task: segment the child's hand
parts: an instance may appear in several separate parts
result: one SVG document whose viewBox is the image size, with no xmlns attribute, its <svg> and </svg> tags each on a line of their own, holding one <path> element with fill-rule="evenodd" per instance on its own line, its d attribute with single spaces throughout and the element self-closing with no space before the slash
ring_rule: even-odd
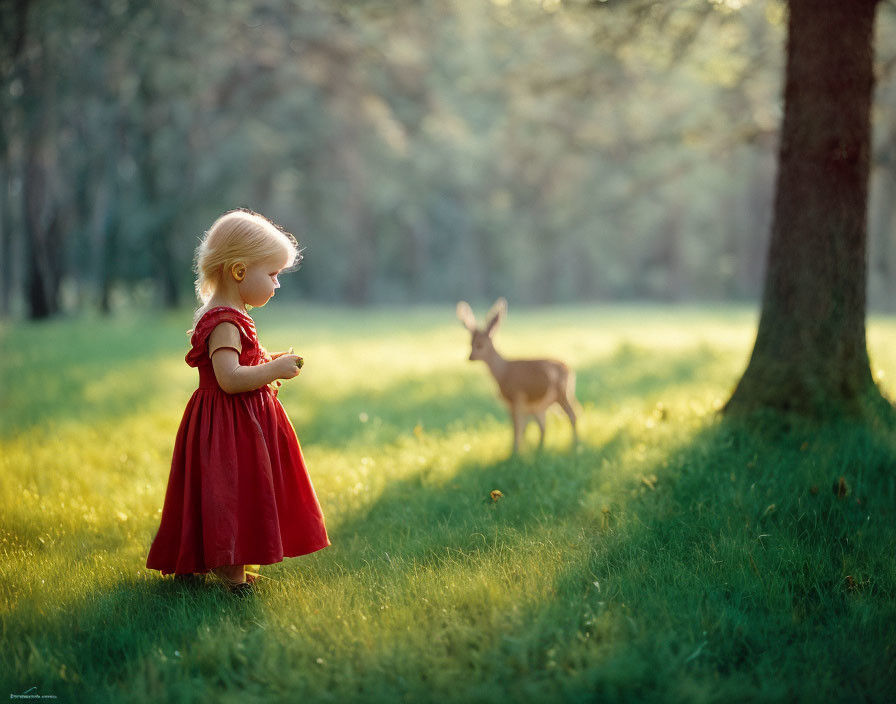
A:
<svg viewBox="0 0 896 704">
<path fill-rule="evenodd" d="M 286 355 L 293 355 L 294 353 L 292 345 L 287 352 L 280 352 L 273 355 L 272 359 L 275 359 L 281 356 Z M 301 370 L 304 364 L 304 361 L 303 357 L 299 356 L 296 362 L 296 366 Z"/>
<path fill-rule="evenodd" d="M 300 371 L 297 361 L 301 359 L 298 355 L 286 353 L 278 355 L 271 363 L 277 375 L 277 378 L 290 379 L 298 375 Z"/>
</svg>

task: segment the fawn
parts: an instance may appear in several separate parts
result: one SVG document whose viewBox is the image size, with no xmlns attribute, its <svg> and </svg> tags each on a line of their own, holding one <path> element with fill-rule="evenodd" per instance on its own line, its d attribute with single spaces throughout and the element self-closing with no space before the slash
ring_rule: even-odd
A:
<svg viewBox="0 0 896 704">
<path fill-rule="evenodd" d="M 554 403 L 558 403 L 568 416 L 572 425 L 574 445 L 578 441 L 576 429 L 576 414 L 573 406 L 579 406 L 574 396 L 575 374 L 561 361 L 545 359 L 521 360 L 506 360 L 498 353 L 493 344 L 492 335 L 508 310 L 505 298 L 499 298 L 487 315 L 484 329 L 479 329 L 469 304 L 464 301 L 459 302 L 456 309 L 457 317 L 472 335 L 472 349 L 469 359 L 485 361 L 497 383 L 501 394 L 509 407 L 514 429 L 513 452 L 517 453 L 529 416 L 534 416 L 540 429 L 539 450 L 543 447 L 545 432 L 545 412 Z"/>
</svg>

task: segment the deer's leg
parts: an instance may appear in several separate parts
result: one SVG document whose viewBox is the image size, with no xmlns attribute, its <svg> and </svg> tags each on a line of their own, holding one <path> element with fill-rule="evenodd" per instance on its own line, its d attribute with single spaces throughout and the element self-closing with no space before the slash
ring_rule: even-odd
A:
<svg viewBox="0 0 896 704">
<path fill-rule="evenodd" d="M 542 449 L 544 444 L 546 423 L 545 416 L 545 410 L 540 410 L 533 414 L 539 427 L 540 432 L 540 436 L 539 449 Z"/>
<path fill-rule="evenodd" d="M 516 454 L 518 453 L 524 430 L 527 423 L 521 404 L 515 402 L 510 405 L 511 416 L 513 424 L 514 437 L 513 444 L 513 453 Z"/>
<path fill-rule="evenodd" d="M 569 418 L 572 426 L 573 436 L 573 443 L 576 444 L 578 443 L 576 424 L 577 419 L 575 411 L 572 404 L 567 396 L 563 395 L 559 398 L 558 402 Z"/>
</svg>

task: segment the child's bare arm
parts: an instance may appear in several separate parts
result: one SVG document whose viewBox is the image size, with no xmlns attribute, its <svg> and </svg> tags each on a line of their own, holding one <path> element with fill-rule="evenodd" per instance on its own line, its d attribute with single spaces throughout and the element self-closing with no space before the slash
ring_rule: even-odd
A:
<svg viewBox="0 0 896 704">
<path fill-rule="evenodd" d="M 288 354 L 280 356 L 275 360 L 253 366 L 243 366 L 239 364 L 240 338 L 237 330 L 231 323 L 221 323 L 212 332 L 209 338 L 208 347 L 218 384 L 225 392 L 233 394 L 257 389 L 277 379 L 289 379 L 297 375 L 300 371 L 296 365 L 297 356 Z"/>
<path fill-rule="evenodd" d="M 239 393 L 256 389 L 266 385 L 277 379 L 289 379 L 298 375 L 299 370 L 295 362 L 297 355 L 284 355 L 273 361 L 253 366 L 240 366 L 237 352 L 233 348 L 223 347 L 213 352 L 212 363 L 218 383 L 225 392 L 230 394 Z"/>
</svg>

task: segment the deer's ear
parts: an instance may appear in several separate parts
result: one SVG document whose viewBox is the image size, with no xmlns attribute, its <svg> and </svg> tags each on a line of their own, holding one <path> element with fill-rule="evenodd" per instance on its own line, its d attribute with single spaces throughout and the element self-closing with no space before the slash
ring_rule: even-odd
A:
<svg viewBox="0 0 896 704">
<path fill-rule="evenodd" d="M 457 303 L 456 312 L 457 317 L 464 326 L 471 332 L 476 329 L 476 323 L 474 315 L 470 306 L 466 301 L 461 301 Z"/>
<path fill-rule="evenodd" d="M 502 297 L 495 302 L 486 317 L 486 325 L 485 332 L 490 335 L 497 327 L 507 312 L 507 301 Z"/>
</svg>

